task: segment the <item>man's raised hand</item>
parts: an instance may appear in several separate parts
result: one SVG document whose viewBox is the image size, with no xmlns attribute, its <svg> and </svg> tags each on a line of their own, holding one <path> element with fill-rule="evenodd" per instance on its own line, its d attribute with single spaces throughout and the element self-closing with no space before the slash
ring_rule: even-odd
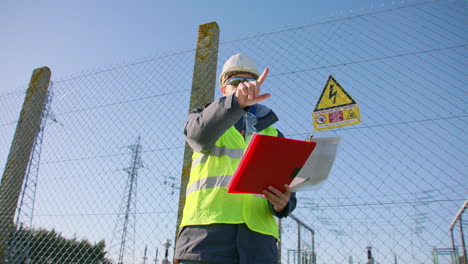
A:
<svg viewBox="0 0 468 264">
<path fill-rule="evenodd" d="M 240 83 L 237 87 L 236 94 L 235 94 L 237 101 L 242 108 L 253 105 L 267 99 L 272 95 L 268 93 L 260 94 L 260 88 L 267 76 L 270 68 L 265 68 L 264 72 L 260 76 L 256 81 L 246 82 Z"/>
</svg>

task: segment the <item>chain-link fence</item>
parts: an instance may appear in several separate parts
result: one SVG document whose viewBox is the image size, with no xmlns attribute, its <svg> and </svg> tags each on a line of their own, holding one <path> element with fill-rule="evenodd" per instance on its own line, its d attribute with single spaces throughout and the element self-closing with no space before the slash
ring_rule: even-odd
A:
<svg viewBox="0 0 468 264">
<path fill-rule="evenodd" d="M 466 0 L 451 1 L 414 1 L 326 19 L 313 24 L 255 35 L 219 44 L 217 73 L 228 56 L 241 52 L 255 58 L 260 68 L 269 67 L 271 71 L 262 88 L 273 96 L 265 102 L 280 118 L 277 126 L 288 138 L 305 139 L 312 131 L 312 111 L 330 74 L 359 102 L 362 123 L 328 131 L 343 138 L 333 170 L 327 182 L 318 190 L 298 193 L 298 206 L 293 217 L 282 219 L 281 263 L 426 263 L 455 263 L 463 258 L 460 229 L 454 229 L 454 249 L 448 227 L 468 196 L 466 153 L 467 92 L 466 87 Z M 18 204 L 8 243 L 9 263 L 161 263 L 165 258 L 172 259 L 177 217 L 184 146 L 183 128 L 188 114 L 195 54 L 195 49 L 52 81 L 49 91 L 49 107 L 37 134 Z M 2 114 L 0 118 L 0 164 L 6 164 L 24 95 L 22 91 L 0 95 Z M 449 249 L 449 257 L 444 257 L 444 249 Z M 214 98 L 221 97 L 218 88 Z"/>
</svg>

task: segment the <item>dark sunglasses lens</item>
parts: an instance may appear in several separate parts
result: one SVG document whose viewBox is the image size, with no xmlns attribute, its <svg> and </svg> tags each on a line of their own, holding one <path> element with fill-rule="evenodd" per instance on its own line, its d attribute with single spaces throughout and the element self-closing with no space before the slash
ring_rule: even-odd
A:
<svg viewBox="0 0 468 264">
<path fill-rule="evenodd" d="M 231 79 L 227 82 L 231 85 L 236 86 L 245 81 L 243 80 L 245 79 L 234 78 L 232 79 Z"/>
<path fill-rule="evenodd" d="M 230 85 L 236 86 L 243 82 L 250 81 L 248 82 L 253 81 L 257 80 L 254 78 L 247 78 L 239 77 L 235 77 L 230 79 L 227 81 Z"/>
</svg>

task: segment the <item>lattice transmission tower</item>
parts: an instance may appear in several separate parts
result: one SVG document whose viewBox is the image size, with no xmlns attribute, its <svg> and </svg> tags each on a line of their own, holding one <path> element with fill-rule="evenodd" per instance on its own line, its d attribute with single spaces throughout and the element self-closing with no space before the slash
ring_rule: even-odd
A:
<svg viewBox="0 0 468 264">
<path fill-rule="evenodd" d="M 13 235 L 8 251 L 8 263 L 22 263 L 27 260 L 32 245 L 32 239 L 28 230 L 32 229 L 33 217 L 35 202 L 37 185 L 39 178 L 39 172 L 41 153 L 45 128 L 48 122 L 48 121 L 57 122 L 55 117 L 51 110 L 51 106 L 53 95 L 53 85 L 51 81 L 47 91 L 45 103 L 42 110 L 41 121 L 38 133 L 34 141 L 33 147 L 27 168 L 21 192 L 16 214 L 15 223 L 16 230 Z"/>
<path fill-rule="evenodd" d="M 137 186 L 138 172 L 139 168 L 143 167 L 141 159 L 141 155 L 142 147 L 140 143 L 140 137 L 138 137 L 136 144 L 128 146 L 132 151 L 132 157 L 130 167 L 124 169 L 128 174 L 128 176 L 122 201 L 120 207 L 113 235 L 113 243 L 111 243 L 111 252 L 113 253 L 112 258 L 117 257 L 117 264 L 126 264 L 135 263 L 135 238 L 136 216 L 137 194 Z"/>
</svg>

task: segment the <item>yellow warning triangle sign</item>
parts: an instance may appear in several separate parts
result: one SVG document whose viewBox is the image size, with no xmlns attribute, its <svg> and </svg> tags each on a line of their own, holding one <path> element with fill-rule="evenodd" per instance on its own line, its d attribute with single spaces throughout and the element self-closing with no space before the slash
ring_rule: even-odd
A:
<svg viewBox="0 0 468 264">
<path fill-rule="evenodd" d="M 358 117 L 354 112 L 353 110 L 349 110 L 347 117 L 347 119 L 349 119 L 358 118 Z"/>
<path fill-rule="evenodd" d="M 349 105 L 356 104 L 355 100 L 348 94 L 340 84 L 336 81 L 332 75 L 330 75 L 325 86 L 317 103 L 314 111 L 318 111 L 335 108 Z"/>
</svg>

